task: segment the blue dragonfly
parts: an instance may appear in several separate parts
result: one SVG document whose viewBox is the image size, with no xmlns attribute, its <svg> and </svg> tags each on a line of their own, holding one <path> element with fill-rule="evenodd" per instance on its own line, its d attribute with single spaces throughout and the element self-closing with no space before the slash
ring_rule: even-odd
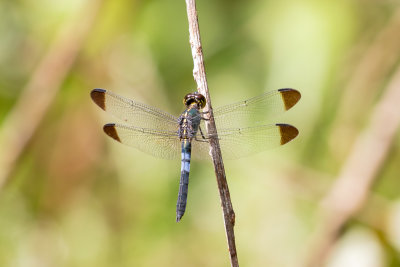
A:
<svg viewBox="0 0 400 267">
<path fill-rule="evenodd" d="M 106 134 L 118 142 L 134 147 L 144 152 L 159 158 L 170 159 L 181 159 L 181 173 L 176 212 L 176 221 L 179 222 L 186 211 L 190 165 L 193 150 L 193 158 L 203 159 L 209 156 L 209 138 L 218 138 L 224 159 L 233 159 L 246 156 L 288 143 L 298 135 L 298 130 L 293 126 L 281 123 L 267 124 L 273 117 L 293 107 L 301 99 L 301 94 L 295 89 L 286 88 L 268 92 L 254 98 L 213 109 L 214 117 L 217 128 L 217 133 L 206 133 L 204 123 L 205 115 L 202 111 L 206 103 L 204 96 L 196 92 L 185 95 L 183 102 L 186 107 L 185 111 L 178 117 L 172 115 L 159 109 L 121 96 L 105 89 L 95 89 L 91 91 L 91 98 L 98 106 L 124 122 L 124 124 L 111 123 L 104 125 L 103 129 Z"/>
</svg>

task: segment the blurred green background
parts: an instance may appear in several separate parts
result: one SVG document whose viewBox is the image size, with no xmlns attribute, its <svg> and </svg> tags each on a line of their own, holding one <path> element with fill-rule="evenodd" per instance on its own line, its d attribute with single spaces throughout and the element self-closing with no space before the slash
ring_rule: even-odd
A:
<svg viewBox="0 0 400 267">
<path fill-rule="evenodd" d="M 188 27 L 185 2 L 168 0 L 128 1 L 99 1 L 1 0 L 0 5 L 0 115 L 2 139 L 7 144 L 0 148 L 1 159 L 17 153 L 15 164 L 3 163 L 1 168 L 9 170 L 0 192 L 0 266 L 230 266 L 218 191 L 211 162 L 192 162 L 187 211 L 180 224 L 175 222 L 175 208 L 179 182 L 180 162 L 157 159 L 113 141 L 102 132 L 102 125 L 117 120 L 98 108 L 89 97 L 91 88 L 107 88 L 119 94 L 163 109 L 176 115 L 183 111 L 182 97 L 196 87 L 192 74 L 193 65 L 188 38 Z M 276 120 L 296 125 L 300 132 L 299 137 L 283 147 L 238 160 L 224 162 L 236 216 L 236 238 L 239 260 L 242 266 L 300 266 L 318 221 L 320 202 L 335 181 L 357 136 L 368 124 L 371 112 L 385 90 L 399 62 L 400 40 L 400 5 L 397 0 L 265 1 L 208 1 L 197 2 L 208 82 L 214 107 L 249 98 L 274 89 L 289 87 L 300 90 L 303 98 L 292 110 Z M 400 266 L 400 169 L 399 136 L 397 135 L 364 208 L 347 225 L 325 265 L 331 267 Z M 51 60 L 61 59 L 60 65 L 51 65 L 50 71 L 38 72 L 39 67 L 50 53 Z M 12 124 L 28 125 L 37 118 L 38 123 L 30 134 Z M 10 128 L 17 141 L 7 142 L 6 133 Z M 37 104 L 48 95 L 48 105 Z M 20 99 L 33 87 L 32 94 Z M 13 148 L 21 140 L 22 148 Z M 43 118 L 36 110 L 43 108 Z M 61 33 L 61 44 L 55 41 Z"/>
</svg>

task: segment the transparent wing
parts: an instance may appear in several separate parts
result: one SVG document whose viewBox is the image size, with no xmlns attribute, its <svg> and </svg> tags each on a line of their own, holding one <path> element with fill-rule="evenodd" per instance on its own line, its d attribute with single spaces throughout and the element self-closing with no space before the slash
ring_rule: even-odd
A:
<svg viewBox="0 0 400 267">
<path fill-rule="evenodd" d="M 242 128 L 226 129 L 218 130 L 218 137 L 221 149 L 224 159 L 235 159 L 248 156 L 262 151 L 283 145 L 291 141 L 298 135 L 298 131 L 295 127 L 288 124 L 273 124 L 269 125 L 264 125 L 252 127 Z M 203 132 L 203 134 L 199 131 L 196 137 L 192 142 L 193 146 L 192 152 L 193 152 L 193 157 L 201 159 L 209 157 L 209 145 L 208 141 L 212 136 L 208 135 Z"/>
<path fill-rule="evenodd" d="M 224 159 L 235 159 L 248 156 L 262 151 L 283 145 L 294 139 L 298 134 L 298 130 L 294 127 L 288 124 L 272 124 L 253 127 L 219 130 L 218 137 L 221 149 Z M 162 131 L 135 127 L 118 124 L 106 124 L 103 129 L 105 133 L 115 140 L 126 145 L 133 147 L 153 156 L 166 159 L 180 159 L 181 153 L 181 143 L 176 132 Z M 214 135 L 209 135 L 199 130 L 198 134 L 192 141 L 192 157 L 196 159 L 207 159 L 210 157 L 209 152 L 209 139 Z"/>
<path fill-rule="evenodd" d="M 300 93 L 293 89 L 279 89 L 251 99 L 222 107 L 214 111 L 218 132 L 218 136 L 224 158 L 229 159 L 243 157 L 274 147 L 285 144 L 295 138 L 298 134 L 298 130 L 293 126 L 286 124 L 260 125 L 253 127 L 248 126 L 259 124 L 274 115 L 289 109 L 297 103 L 300 98 Z M 107 135 L 120 142 L 138 149 L 153 156 L 168 159 L 180 159 L 181 146 L 178 134 L 178 118 L 158 109 L 123 97 L 103 89 L 94 89 L 91 93 L 92 99 L 98 106 L 124 121 L 135 126 L 130 126 L 119 124 L 108 124 L 103 127 Z M 204 126 L 199 129 L 197 136 L 192 142 L 192 154 L 194 158 L 204 158 L 209 157 L 209 145 L 208 140 L 215 135 L 206 135 Z"/>
<path fill-rule="evenodd" d="M 126 98 L 104 89 L 95 89 L 91 91 L 91 98 L 99 107 L 125 122 L 138 128 L 157 129 L 167 131 L 176 131 L 178 128 L 178 118 L 168 113 L 151 106 Z"/>
<path fill-rule="evenodd" d="M 117 124 L 106 124 L 103 128 L 105 133 L 115 140 L 119 142 L 138 149 L 143 152 L 159 158 L 170 159 L 180 159 L 181 155 L 181 144 L 176 132 L 142 128 Z"/>
<path fill-rule="evenodd" d="M 262 95 L 243 101 L 221 107 L 214 110 L 214 117 L 218 131 L 228 128 L 250 127 L 256 125 L 260 125 L 264 124 L 274 116 L 287 110 L 294 106 L 298 102 L 301 97 L 300 93 L 294 89 L 285 88 L 268 92 Z"/>
</svg>

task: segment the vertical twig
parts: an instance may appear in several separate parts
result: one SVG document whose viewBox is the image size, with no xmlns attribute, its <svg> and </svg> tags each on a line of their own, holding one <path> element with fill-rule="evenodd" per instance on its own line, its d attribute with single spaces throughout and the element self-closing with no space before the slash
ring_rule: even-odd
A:
<svg viewBox="0 0 400 267">
<path fill-rule="evenodd" d="M 49 108 L 70 69 L 75 61 L 87 35 L 93 25 L 97 12 L 102 0 L 93 0 L 88 2 L 87 7 L 74 17 L 59 31 L 58 35 L 46 54 L 41 61 L 21 94 L 17 103 L 5 120 L 0 135 L 0 145 L 1 149 L 0 160 L 0 190 L 12 172 L 16 163 L 37 129 L 46 112 Z"/>
<path fill-rule="evenodd" d="M 386 91 L 372 113 L 370 123 L 364 132 L 358 137 L 350 154 L 338 178 L 330 191 L 325 198 L 322 209 L 323 217 L 315 236 L 314 246 L 309 253 L 312 253 L 306 266 L 322 266 L 342 228 L 363 206 L 368 198 L 371 186 L 378 177 L 378 172 L 388 154 L 389 150 L 398 130 L 400 123 L 400 115 L 398 104 L 400 101 L 400 66 L 396 71 L 388 86 Z"/>
<path fill-rule="evenodd" d="M 205 96 L 207 103 L 205 109 L 203 110 L 209 114 L 209 120 L 206 121 L 207 133 L 216 133 L 216 130 L 208 87 L 205 71 L 203 57 L 197 13 L 195 0 L 186 0 L 187 10 L 189 25 L 190 43 L 194 64 L 193 75 L 198 87 L 198 91 Z M 235 216 L 232 205 L 228 186 L 227 182 L 218 139 L 216 138 L 210 138 L 211 154 L 215 170 L 216 177 L 221 199 L 221 204 L 223 211 L 225 227 L 231 261 L 231 266 L 235 267 L 239 266 L 236 249 L 234 232 Z"/>
</svg>

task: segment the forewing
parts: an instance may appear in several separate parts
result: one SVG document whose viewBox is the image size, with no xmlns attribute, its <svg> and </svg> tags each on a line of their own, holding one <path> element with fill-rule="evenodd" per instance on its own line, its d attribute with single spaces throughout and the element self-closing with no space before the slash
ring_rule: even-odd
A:
<svg viewBox="0 0 400 267">
<path fill-rule="evenodd" d="M 298 102 L 301 97 L 300 93 L 294 89 L 286 88 L 268 92 L 262 95 L 243 101 L 228 105 L 213 110 L 216 125 L 218 130 L 222 130 L 226 128 L 231 128 L 248 127 L 265 124 L 265 122 L 270 120 L 273 116 L 280 114 L 294 106 Z"/>
<path fill-rule="evenodd" d="M 130 125 L 140 128 L 153 129 L 157 129 L 167 131 L 173 131 L 177 130 L 178 124 L 178 118 L 168 113 L 151 106 L 126 98 L 104 89 L 95 89 L 91 91 L 91 98 L 99 107 Z"/>
<path fill-rule="evenodd" d="M 176 132 L 156 130 L 152 129 L 141 128 L 119 124 L 106 124 L 103 128 L 105 133 L 116 141 L 129 146 L 134 147 L 143 152 L 159 158 L 170 159 L 179 159 L 181 154 L 181 148 L 179 139 Z"/>
</svg>

